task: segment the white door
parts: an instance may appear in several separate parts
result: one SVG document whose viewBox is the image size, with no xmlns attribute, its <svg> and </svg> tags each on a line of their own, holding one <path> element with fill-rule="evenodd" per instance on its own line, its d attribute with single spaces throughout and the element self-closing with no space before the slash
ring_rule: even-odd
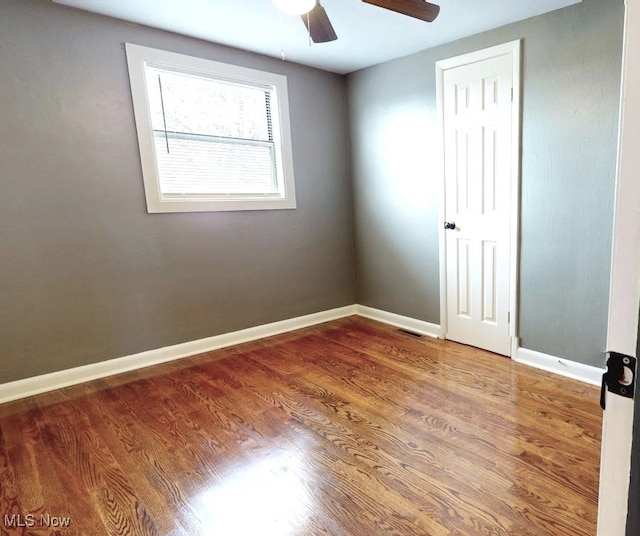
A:
<svg viewBox="0 0 640 536">
<path fill-rule="evenodd" d="M 514 69 L 513 50 L 503 54 L 443 70 L 442 87 L 445 192 L 444 211 L 446 270 L 446 338 L 508 356 L 511 352 L 510 323 L 512 211 L 513 138 L 519 134 L 513 132 L 513 107 Z"/>
<path fill-rule="evenodd" d="M 607 349 L 635 357 L 638 331 L 638 305 L 640 301 L 640 181 L 639 177 L 640 161 L 638 142 L 640 129 L 640 0 L 626 0 L 625 25 L 618 167 L 614 221 Z M 634 414 L 634 401 L 611 393 L 607 393 L 603 427 L 599 499 L 598 536 L 635 536 L 627 532 L 627 517 L 629 504 L 630 477 Z M 640 382 L 636 381 L 636 398 L 639 394 Z"/>
</svg>

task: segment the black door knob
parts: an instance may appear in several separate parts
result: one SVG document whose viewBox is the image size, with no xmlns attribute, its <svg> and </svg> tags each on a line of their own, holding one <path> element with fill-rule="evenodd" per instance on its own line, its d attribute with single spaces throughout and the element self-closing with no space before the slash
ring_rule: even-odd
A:
<svg viewBox="0 0 640 536">
<path fill-rule="evenodd" d="M 444 229 L 447 230 L 453 230 L 457 227 L 456 226 L 455 222 L 445 222 L 444 225 Z"/>
</svg>

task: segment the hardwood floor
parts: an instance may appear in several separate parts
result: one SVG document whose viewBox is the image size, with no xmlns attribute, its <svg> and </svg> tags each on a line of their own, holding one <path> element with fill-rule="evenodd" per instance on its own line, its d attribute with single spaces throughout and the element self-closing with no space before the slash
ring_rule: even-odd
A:
<svg viewBox="0 0 640 536">
<path fill-rule="evenodd" d="M 370 320 L 351 318 L 0 406 L 0 535 L 54 535 L 116 536 L 121 535 L 263 535 L 595 536 L 601 420 L 597 388 L 548 374 L 477 349 L 428 338 L 416 338 Z"/>
</svg>

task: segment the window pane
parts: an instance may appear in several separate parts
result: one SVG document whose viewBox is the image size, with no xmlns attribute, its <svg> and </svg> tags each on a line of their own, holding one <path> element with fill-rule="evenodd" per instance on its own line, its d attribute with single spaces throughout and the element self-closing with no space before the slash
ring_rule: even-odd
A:
<svg viewBox="0 0 640 536">
<path fill-rule="evenodd" d="M 273 140 L 270 117 L 270 106 L 271 90 L 259 87 L 253 87 L 217 80 L 147 68 L 147 83 L 154 130 L 165 130 L 165 123 L 168 131 L 266 141 Z"/>
<path fill-rule="evenodd" d="M 206 194 L 278 194 L 278 186 L 274 163 L 274 148 L 272 144 L 245 143 L 231 142 L 218 139 L 203 139 L 197 140 L 168 137 L 169 151 L 167 153 L 167 140 L 163 132 L 156 132 L 155 139 L 157 161 L 161 193 L 165 195 L 185 194 L 189 195 Z"/>
</svg>

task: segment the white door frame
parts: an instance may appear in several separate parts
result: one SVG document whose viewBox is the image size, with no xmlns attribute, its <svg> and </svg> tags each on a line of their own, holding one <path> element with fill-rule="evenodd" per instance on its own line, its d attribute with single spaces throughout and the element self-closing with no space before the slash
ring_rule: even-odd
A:
<svg viewBox="0 0 640 536">
<path fill-rule="evenodd" d="M 521 95 L 521 40 L 516 40 L 507 43 L 436 62 L 436 106 L 439 124 L 441 163 L 440 161 L 441 187 L 439 205 L 439 249 L 440 271 L 440 330 L 443 337 L 447 334 L 447 289 L 445 232 L 443 226 L 445 218 L 445 191 L 444 112 L 444 72 L 450 69 L 505 55 L 511 55 L 513 62 L 512 141 L 510 240 L 510 280 L 509 284 L 510 300 L 510 318 L 509 333 L 511 340 L 511 358 L 515 359 L 518 346 L 517 328 L 518 322 L 518 280 L 520 201 L 520 161 L 521 113 L 520 109 Z"/>
<path fill-rule="evenodd" d="M 635 356 L 638 330 L 638 315 L 640 300 L 640 171 L 640 153 L 637 149 L 637 141 L 640 136 L 640 0 L 626 0 L 618 158 L 613 236 L 607 350 Z M 599 499 L 598 536 L 625 536 L 627 520 L 633 433 L 634 401 L 607 392 L 607 403 L 604 415 Z"/>
</svg>

